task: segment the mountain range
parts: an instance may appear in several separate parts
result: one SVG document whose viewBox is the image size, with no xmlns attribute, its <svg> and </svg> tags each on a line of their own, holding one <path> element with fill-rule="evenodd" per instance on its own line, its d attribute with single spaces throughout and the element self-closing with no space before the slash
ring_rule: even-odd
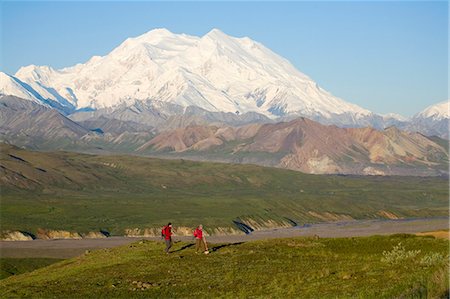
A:
<svg viewBox="0 0 450 299">
<path fill-rule="evenodd" d="M 160 124 L 159 128 L 124 119 L 115 121 L 105 118 L 98 117 L 95 126 L 101 125 L 103 129 L 89 130 L 88 126 L 93 124 L 88 121 L 73 121 L 55 110 L 30 101 L 11 96 L 0 96 L 0 141 L 28 148 L 44 150 L 65 150 L 98 153 L 116 152 L 170 158 L 183 158 L 196 160 L 254 164 L 290 169 L 309 173 L 326 174 L 395 175 L 414 175 L 427 176 L 446 175 L 448 168 L 448 141 L 435 136 L 431 138 L 421 134 L 402 131 L 393 126 L 380 131 L 370 127 L 360 128 L 340 128 L 336 126 L 324 125 L 303 117 L 283 122 L 254 122 L 245 124 L 244 119 L 237 119 L 244 122 L 238 126 L 227 125 L 226 120 L 212 124 L 206 118 L 181 116 L 177 119 L 171 118 L 158 120 Z"/>
<path fill-rule="evenodd" d="M 332 95 L 282 57 L 250 38 L 235 38 L 215 29 L 201 37 L 172 33 L 165 29 L 156 29 L 137 37 L 128 39 L 104 57 L 94 56 L 85 63 L 57 70 L 47 66 L 28 66 L 20 68 L 13 76 L 0 72 L 0 141 L 38 149 L 64 149 L 88 151 L 116 151 L 226 161 L 262 164 L 316 173 L 399 174 L 408 174 L 411 167 L 419 167 L 415 174 L 424 175 L 435 175 L 445 171 L 448 158 L 449 118 L 449 101 L 443 102 L 428 108 L 409 119 L 394 114 L 378 115 Z"/>
<path fill-rule="evenodd" d="M 404 132 L 394 127 L 379 131 L 372 128 L 339 128 L 335 126 L 326 126 L 305 118 L 301 118 L 288 122 L 283 122 L 272 124 L 253 124 L 235 128 L 231 127 L 193 126 L 163 132 L 140 147 L 136 151 L 142 153 L 163 153 L 180 157 L 191 157 L 202 160 L 213 160 L 242 163 L 251 163 L 297 170 L 308 173 L 360 174 L 365 175 L 414 174 L 421 175 L 438 175 L 446 172 L 448 157 L 448 150 L 434 140 L 417 133 Z"/>
</svg>

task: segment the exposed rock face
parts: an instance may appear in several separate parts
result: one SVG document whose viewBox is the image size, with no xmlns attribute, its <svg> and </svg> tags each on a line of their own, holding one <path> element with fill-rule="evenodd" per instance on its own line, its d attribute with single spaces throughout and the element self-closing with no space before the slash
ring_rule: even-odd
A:
<svg viewBox="0 0 450 299">
<path fill-rule="evenodd" d="M 376 169 L 377 168 L 372 167 L 368 166 L 370 167 L 367 167 L 363 169 L 363 173 L 366 175 L 378 175 L 383 176 L 387 174 L 384 171 Z"/>
<path fill-rule="evenodd" d="M 211 235 L 219 235 L 217 236 L 224 235 L 243 235 L 244 233 L 243 231 L 235 229 L 231 227 L 218 227 L 213 229 L 212 230 Z"/>
<path fill-rule="evenodd" d="M 129 237 L 156 237 L 161 235 L 161 230 L 159 230 L 155 228 L 148 228 L 144 229 L 136 228 L 129 228 L 124 230 L 124 236 Z"/>
<path fill-rule="evenodd" d="M 174 236 L 193 236 L 193 231 L 194 233 L 195 228 L 187 227 L 178 227 L 178 226 L 174 228 L 173 231 Z M 203 234 L 208 235 L 206 231 L 203 232 L 205 233 Z"/>
<path fill-rule="evenodd" d="M 92 239 L 107 238 L 108 236 L 104 233 L 102 232 L 92 231 L 82 236 L 82 237 L 86 239 Z"/>
<path fill-rule="evenodd" d="M 36 235 L 38 239 L 47 239 L 45 240 L 52 239 L 82 239 L 82 237 L 79 233 L 75 232 L 71 232 L 62 230 L 52 230 L 38 229 L 38 230 Z"/>
<path fill-rule="evenodd" d="M 377 214 L 382 217 L 389 219 L 400 219 L 403 217 L 400 217 L 391 212 L 382 210 L 383 211 L 379 211 Z"/>
<path fill-rule="evenodd" d="M 4 241 L 29 241 L 33 240 L 33 238 L 30 234 L 19 231 L 5 231 L 7 232 L 3 232 L 2 235 L 1 240 Z"/>
<path fill-rule="evenodd" d="M 271 219 L 266 220 L 262 219 L 248 218 L 240 218 L 238 219 L 240 223 L 244 224 L 253 231 L 263 230 L 265 229 L 280 228 L 291 227 L 294 225 L 288 221 L 284 221 L 280 220 L 276 221 Z"/>
<path fill-rule="evenodd" d="M 35 239 L 42 239 L 46 240 L 57 239 L 83 239 L 81 238 L 91 239 L 106 238 L 110 235 L 106 232 L 102 231 L 92 231 L 85 234 L 81 234 L 76 232 L 72 232 L 61 230 L 54 230 L 38 229 L 36 236 L 27 232 L 17 231 L 6 231 L 2 232 L 0 239 L 4 241 L 27 241 Z"/>
</svg>

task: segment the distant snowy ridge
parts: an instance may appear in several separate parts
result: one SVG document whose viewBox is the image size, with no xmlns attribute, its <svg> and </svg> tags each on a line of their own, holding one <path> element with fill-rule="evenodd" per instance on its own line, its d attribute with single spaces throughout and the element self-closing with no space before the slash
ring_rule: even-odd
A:
<svg viewBox="0 0 450 299">
<path fill-rule="evenodd" d="M 201 37 L 172 33 L 165 29 L 156 29 L 137 37 L 128 39 L 104 57 L 94 56 L 85 63 L 57 70 L 47 66 L 38 66 L 32 65 L 21 68 L 14 76 L 30 86 L 46 100 L 57 102 L 66 109 L 100 108 L 113 107 L 121 104 L 132 105 L 137 101 L 148 100 L 156 100 L 184 106 L 196 106 L 212 112 L 230 112 L 238 114 L 249 112 L 256 112 L 272 118 L 290 115 L 298 115 L 329 119 L 341 114 L 350 122 L 356 122 L 361 118 L 371 117 L 371 112 L 356 105 L 344 101 L 332 95 L 318 86 L 316 82 L 297 70 L 291 63 L 262 45 L 246 37 L 242 38 L 231 37 L 216 29 Z"/>
<path fill-rule="evenodd" d="M 450 102 L 447 100 L 428 107 L 422 111 L 413 116 L 410 122 L 401 128 L 414 132 L 416 131 L 426 135 L 431 136 L 435 135 L 449 140 L 450 134 L 450 118 L 449 116 Z"/>
<path fill-rule="evenodd" d="M 422 118 L 422 119 L 429 118 L 436 120 L 449 119 L 450 117 L 450 100 L 447 100 L 428 107 L 419 113 L 414 116 L 415 119 Z"/>
<path fill-rule="evenodd" d="M 408 118 L 396 113 L 387 113 L 382 115 L 383 119 L 388 120 L 390 119 L 400 121 L 408 121 Z"/>
</svg>

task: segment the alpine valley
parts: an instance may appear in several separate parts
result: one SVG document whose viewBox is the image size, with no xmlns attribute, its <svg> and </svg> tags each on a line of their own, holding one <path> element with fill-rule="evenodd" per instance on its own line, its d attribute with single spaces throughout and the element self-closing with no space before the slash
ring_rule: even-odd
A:
<svg viewBox="0 0 450 299">
<path fill-rule="evenodd" d="M 32 65 L 20 68 L 13 76 L 0 71 L 0 142 L 37 150 L 63 150 L 93 153 L 122 153 L 173 158 L 256 164 L 290 169 L 310 173 L 378 175 L 414 175 L 427 176 L 448 175 L 449 102 L 445 101 L 428 108 L 409 119 L 394 114 L 378 115 L 332 95 L 282 57 L 250 38 L 230 37 L 216 28 L 201 37 L 172 33 L 165 29 L 156 29 L 137 37 L 128 39 L 104 57 L 94 56 L 85 63 L 57 70 L 47 66 Z"/>
</svg>

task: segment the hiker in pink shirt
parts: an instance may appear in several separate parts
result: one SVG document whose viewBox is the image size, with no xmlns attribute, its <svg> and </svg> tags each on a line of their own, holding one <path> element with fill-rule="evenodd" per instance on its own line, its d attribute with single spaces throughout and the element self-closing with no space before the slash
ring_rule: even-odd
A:
<svg viewBox="0 0 450 299">
<path fill-rule="evenodd" d="M 205 237 L 203 233 L 203 227 L 201 224 L 195 229 L 194 234 L 194 235 L 196 242 L 196 253 L 200 252 L 199 251 L 199 250 L 203 250 L 204 253 L 207 254 L 209 253 Z"/>
</svg>

